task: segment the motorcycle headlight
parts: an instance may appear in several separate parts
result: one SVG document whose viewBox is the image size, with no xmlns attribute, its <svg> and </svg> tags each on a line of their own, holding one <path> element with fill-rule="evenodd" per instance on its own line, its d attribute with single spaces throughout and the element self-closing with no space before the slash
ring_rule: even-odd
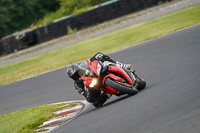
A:
<svg viewBox="0 0 200 133">
<path fill-rule="evenodd" d="M 95 87 L 93 86 L 97 83 L 97 79 L 93 79 L 89 86 L 89 87 L 93 88 L 91 87 Z"/>
</svg>

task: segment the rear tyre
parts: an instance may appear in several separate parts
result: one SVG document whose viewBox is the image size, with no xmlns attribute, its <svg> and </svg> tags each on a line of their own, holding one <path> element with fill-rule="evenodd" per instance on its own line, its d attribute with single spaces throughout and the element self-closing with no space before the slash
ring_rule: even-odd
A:
<svg viewBox="0 0 200 133">
<path fill-rule="evenodd" d="M 106 85 L 118 91 L 126 94 L 133 95 L 137 94 L 138 90 L 134 88 L 131 86 L 127 86 L 123 84 L 121 84 L 115 81 L 110 78 L 106 78 L 105 83 L 104 81 L 105 85 Z"/>
<path fill-rule="evenodd" d="M 146 81 L 142 80 L 140 80 L 137 82 L 136 89 L 140 91 L 141 90 L 145 88 L 146 86 Z"/>
</svg>

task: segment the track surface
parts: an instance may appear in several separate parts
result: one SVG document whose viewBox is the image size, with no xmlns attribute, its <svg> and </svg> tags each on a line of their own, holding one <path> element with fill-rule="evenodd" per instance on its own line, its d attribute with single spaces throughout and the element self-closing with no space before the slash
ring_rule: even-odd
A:
<svg viewBox="0 0 200 133">
<path fill-rule="evenodd" d="M 136 73 L 147 81 L 147 88 L 136 95 L 131 97 L 127 96 L 117 97 L 113 96 L 102 108 L 96 109 L 91 106 L 76 118 L 55 131 L 57 133 L 63 133 L 67 132 L 74 133 L 119 133 L 123 132 L 130 133 L 167 133 L 171 132 L 182 133 L 200 133 L 200 59 L 200 25 L 198 25 L 155 39 L 143 43 L 139 45 L 110 54 L 111 57 L 116 60 L 127 63 L 131 63 L 136 70 Z M 8 85 L 0 87 L 0 113 L 2 114 L 11 111 L 15 111 L 20 109 L 48 103 L 70 100 L 84 99 L 74 91 L 72 81 L 66 77 L 65 68 L 54 71 L 32 78 Z"/>
</svg>

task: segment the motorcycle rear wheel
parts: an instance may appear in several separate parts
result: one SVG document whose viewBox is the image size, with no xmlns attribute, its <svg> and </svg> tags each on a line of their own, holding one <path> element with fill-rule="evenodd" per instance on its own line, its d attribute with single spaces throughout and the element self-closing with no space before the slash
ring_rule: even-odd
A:
<svg viewBox="0 0 200 133">
<path fill-rule="evenodd" d="M 130 86 L 128 86 L 124 84 L 119 83 L 115 81 L 110 78 L 106 78 L 105 83 L 104 81 L 105 85 L 106 85 L 118 91 L 126 94 L 133 95 L 137 94 L 138 90 L 129 85 Z"/>
<path fill-rule="evenodd" d="M 137 86 L 136 89 L 140 91 L 141 90 L 143 90 L 146 86 L 146 81 L 142 80 L 139 80 L 138 84 L 137 82 Z"/>
</svg>

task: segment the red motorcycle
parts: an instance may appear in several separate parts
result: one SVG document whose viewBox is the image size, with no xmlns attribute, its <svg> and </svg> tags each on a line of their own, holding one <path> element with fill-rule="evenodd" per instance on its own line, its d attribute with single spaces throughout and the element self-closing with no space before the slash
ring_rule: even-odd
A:
<svg viewBox="0 0 200 133">
<path fill-rule="evenodd" d="M 113 94 L 119 96 L 125 94 L 133 95 L 137 94 L 137 92 L 145 88 L 146 84 L 146 82 L 142 79 L 138 77 L 135 73 L 135 72 L 125 69 L 122 68 L 116 64 L 111 62 L 106 61 L 102 63 L 103 62 L 95 60 L 91 62 L 89 61 L 91 60 L 87 59 L 87 65 L 88 65 L 90 70 L 93 72 L 93 76 L 91 77 L 79 77 L 84 81 L 84 85 L 88 88 L 91 89 L 100 90 L 108 94 Z"/>
</svg>

